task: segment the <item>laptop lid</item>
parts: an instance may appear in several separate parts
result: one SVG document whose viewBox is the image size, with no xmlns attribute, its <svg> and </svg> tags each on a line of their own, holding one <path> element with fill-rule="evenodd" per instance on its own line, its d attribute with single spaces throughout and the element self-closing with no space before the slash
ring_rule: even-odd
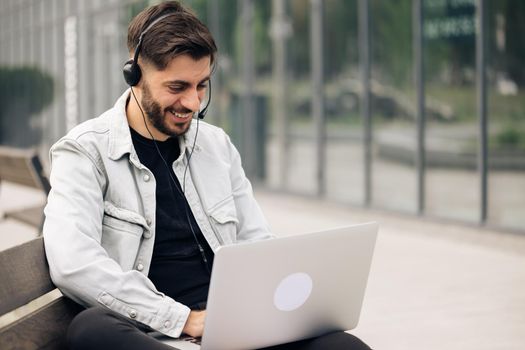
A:
<svg viewBox="0 0 525 350">
<path fill-rule="evenodd" d="M 333 331 L 353 329 L 357 326 L 365 291 L 378 229 L 377 223 L 368 223 L 320 232 L 291 236 L 256 242 L 239 244 L 221 247 L 216 253 L 211 279 L 202 349 L 227 350 L 260 348 L 317 336 Z"/>
</svg>

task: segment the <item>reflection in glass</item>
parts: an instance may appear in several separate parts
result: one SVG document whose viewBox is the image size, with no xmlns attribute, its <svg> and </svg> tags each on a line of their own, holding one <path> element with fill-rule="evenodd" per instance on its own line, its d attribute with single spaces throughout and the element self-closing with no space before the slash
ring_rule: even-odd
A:
<svg viewBox="0 0 525 350">
<path fill-rule="evenodd" d="M 324 15 L 324 29 L 325 97 L 325 111 L 327 124 L 326 177 L 326 191 L 329 198 L 361 205 L 364 199 L 363 141 L 362 134 L 363 125 L 359 112 L 360 91 L 358 57 L 358 38 L 357 1 L 338 0 L 325 2 Z"/>
<path fill-rule="evenodd" d="M 447 1 L 427 0 L 425 4 L 424 22 L 426 98 L 427 109 L 426 156 L 427 177 L 426 186 L 426 212 L 431 215 L 475 222 L 479 220 L 480 206 L 480 185 L 477 167 L 479 128 L 476 103 L 475 68 L 475 1 Z"/>
<path fill-rule="evenodd" d="M 525 71 L 523 67 L 523 60 L 525 56 L 525 43 L 523 39 L 525 32 L 525 2 L 513 0 L 490 1 L 488 24 L 489 40 L 488 46 L 489 66 L 489 99 L 488 103 L 489 113 L 489 186 L 488 199 L 489 203 L 488 218 L 489 222 L 504 227 L 523 230 L 525 226 Z"/>
<path fill-rule="evenodd" d="M 312 118 L 311 103 L 312 91 L 310 57 L 310 20 L 311 16 L 309 2 L 304 1 L 288 0 L 286 4 L 286 9 L 289 20 L 291 33 L 287 41 L 286 54 L 287 58 L 286 63 L 287 85 L 286 100 L 287 122 L 289 123 L 288 148 L 286 175 L 286 182 L 284 186 L 291 191 L 310 194 L 314 194 L 316 190 L 315 171 L 316 173 L 314 126 Z M 274 129 L 274 134 L 278 131 Z"/>
<path fill-rule="evenodd" d="M 417 204 L 417 186 L 415 164 L 416 142 L 415 106 L 412 73 L 412 0 L 404 0 L 395 2 L 374 0 L 370 5 L 372 48 L 371 112 L 373 124 L 372 202 L 374 206 L 415 213 Z"/>
</svg>

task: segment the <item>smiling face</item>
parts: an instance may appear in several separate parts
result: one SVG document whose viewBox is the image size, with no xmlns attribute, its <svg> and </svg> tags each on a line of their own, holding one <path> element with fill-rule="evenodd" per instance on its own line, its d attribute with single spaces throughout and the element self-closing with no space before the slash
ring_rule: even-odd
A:
<svg viewBox="0 0 525 350">
<path fill-rule="evenodd" d="M 187 132 L 191 124 L 193 115 L 199 111 L 201 103 L 205 96 L 211 71 L 210 56 L 195 60 L 190 55 L 182 55 L 174 58 L 162 71 L 150 65 L 141 64 L 144 74 L 137 88 L 140 93 L 140 103 L 145 114 L 147 126 L 156 139 L 162 140 L 172 136 L 180 136 Z"/>
</svg>

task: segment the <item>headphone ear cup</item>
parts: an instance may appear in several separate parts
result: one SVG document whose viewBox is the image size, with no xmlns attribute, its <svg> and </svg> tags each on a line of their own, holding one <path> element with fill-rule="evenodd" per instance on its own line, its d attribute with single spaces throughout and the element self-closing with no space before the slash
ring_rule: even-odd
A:
<svg viewBox="0 0 525 350">
<path fill-rule="evenodd" d="M 123 69 L 123 73 L 124 79 L 129 86 L 136 86 L 139 82 L 141 78 L 141 70 L 139 66 L 135 63 L 133 59 L 130 59 L 124 64 Z"/>
</svg>

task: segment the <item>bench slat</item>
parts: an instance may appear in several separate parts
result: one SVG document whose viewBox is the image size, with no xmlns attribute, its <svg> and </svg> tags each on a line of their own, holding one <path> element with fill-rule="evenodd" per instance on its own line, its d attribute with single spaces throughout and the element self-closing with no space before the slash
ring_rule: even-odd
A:
<svg viewBox="0 0 525 350">
<path fill-rule="evenodd" d="M 31 149 L 23 150 L 0 146 L 0 180 L 3 180 L 35 188 L 41 189 L 47 194 L 50 188 L 48 180 L 43 171 L 43 167 L 36 151 Z"/>
<path fill-rule="evenodd" d="M 32 187 L 38 187 L 38 183 L 36 183 L 30 170 L 31 162 L 29 161 L 35 154 L 35 152 L 31 150 L 21 150 L 4 147 L 0 147 L 0 179 L 11 182 Z"/>
<path fill-rule="evenodd" d="M 79 305 L 64 297 L 60 297 L 47 305 L 12 324 L 0 330 L 0 349 L 5 350 L 25 349 L 26 350 L 41 349 L 66 350 L 65 337 L 68 326 L 72 320 L 82 309 Z"/>
<path fill-rule="evenodd" d="M 27 208 L 15 211 L 6 212 L 5 215 L 6 218 L 11 218 L 25 223 L 38 228 L 42 225 L 43 219 L 43 214 L 44 206 L 39 206 L 37 207 Z"/>
<path fill-rule="evenodd" d="M 56 288 L 53 284 L 50 277 L 42 237 L 41 237 L 1 252 L 0 257 L 0 276 L 2 276 L 2 280 L 0 284 L 0 315 L 7 313 Z"/>
<path fill-rule="evenodd" d="M 47 195 L 50 190 L 50 185 L 37 152 L 33 149 L 19 149 L 0 146 L 0 182 L 4 181 L 39 189 Z M 6 217 L 11 217 L 35 227 L 41 231 L 43 224 L 43 210 L 38 211 L 35 207 L 30 210 L 17 210 L 4 213 Z"/>
<path fill-rule="evenodd" d="M 0 166 L 0 179 L 22 185 L 35 188 L 39 188 L 35 182 L 32 175 L 28 169 L 29 166 L 26 160 L 19 160 L 21 161 L 16 163 L 12 162 L 8 162 L 4 160 Z"/>
</svg>

